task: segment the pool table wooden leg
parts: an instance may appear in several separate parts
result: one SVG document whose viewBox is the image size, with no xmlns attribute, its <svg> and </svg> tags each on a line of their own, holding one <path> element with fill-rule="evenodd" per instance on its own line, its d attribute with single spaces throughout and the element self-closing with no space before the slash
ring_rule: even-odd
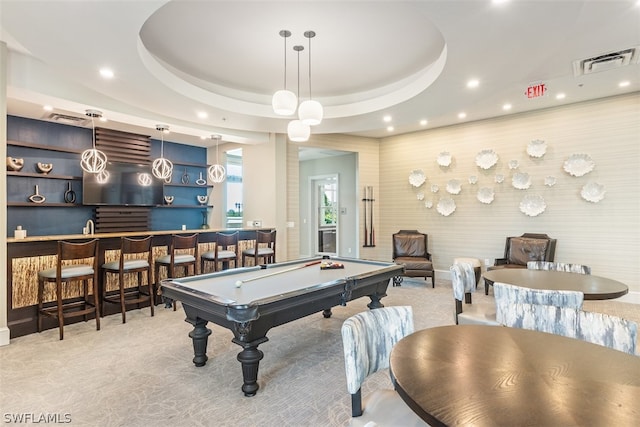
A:
<svg viewBox="0 0 640 427">
<path fill-rule="evenodd" d="M 260 359 L 261 360 L 264 355 L 262 351 L 257 349 L 257 344 L 254 345 L 250 344 L 243 344 L 243 350 L 237 355 L 237 359 L 242 365 L 243 378 L 244 384 L 241 386 L 245 396 L 249 397 L 254 396 L 259 388 L 259 384 L 257 383 L 257 379 Z"/>
<path fill-rule="evenodd" d="M 370 297 L 371 301 L 367 306 L 368 308 L 372 309 L 381 308 L 385 306 L 380 302 L 383 297 L 387 295 L 386 293 L 381 294 L 375 293 L 371 295 L 368 296 Z"/>
<path fill-rule="evenodd" d="M 193 362 L 197 368 L 205 365 L 208 359 L 206 354 L 208 341 L 208 338 L 212 331 L 206 327 L 208 321 L 197 318 L 195 321 L 188 319 L 186 321 L 194 325 L 194 329 L 189 334 L 193 341 L 194 353 Z"/>
</svg>

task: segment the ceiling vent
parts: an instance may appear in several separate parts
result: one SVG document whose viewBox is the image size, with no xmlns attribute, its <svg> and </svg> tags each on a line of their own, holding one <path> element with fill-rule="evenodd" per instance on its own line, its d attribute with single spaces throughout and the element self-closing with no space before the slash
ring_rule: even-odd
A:
<svg viewBox="0 0 640 427">
<path fill-rule="evenodd" d="M 73 116 L 57 113 L 52 113 L 44 117 L 44 119 L 52 121 L 58 123 L 68 125 L 80 126 L 84 126 L 88 123 L 88 119 L 85 117 L 79 117 Z"/>
<path fill-rule="evenodd" d="M 580 76 L 609 70 L 625 66 L 633 63 L 637 63 L 640 50 L 638 47 L 634 47 L 622 50 L 599 55 L 595 57 L 581 60 L 577 60 L 573 62 L 574 76 Z"/>
</svg>

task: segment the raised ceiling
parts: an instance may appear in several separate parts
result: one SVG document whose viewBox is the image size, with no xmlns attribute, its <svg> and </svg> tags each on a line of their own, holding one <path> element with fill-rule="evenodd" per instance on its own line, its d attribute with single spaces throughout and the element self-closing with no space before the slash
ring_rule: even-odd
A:
<svg viewBox="0 0 640 427">
<path fill-rule="evenodd" d="M 637 0 L 577 1 L 509 1 L 496 4 L 490 0 L 456 1 L 234 1 L 0 1 L 0 37 L 9 47 L 7 70 L 7 113 L 27 117 L 50 119 L 41 106 L 52 105 L 54 114 L 82 117 L 87 108 L 100 109 L 109 120 L 107 127 L 153 135 L 156 123 L 169 123 L 173 134 L 170 140 L 206 146 L 212 142 L 198 137 L 220 132 L 225 141 L 253 144 L 267 141 L 270 133 L 285 133 L 289 119 L 274 115 L 271 109 L 271 95 L 283 86 L 284 60 L 283 40 L 278 34 L 283 28 L 293 32 L 287 43 L 287 88 L 297 92 L 298 79 L 295 43 L 305 47 L 300 56 L 300 96 L 308 97 L 309 45 L 302 33 L 311 29 L 318 34 L 311 42 L 311 81 L 314 98 L 325 106 L 325 120 L 311 133 L 340 133 L 377 138 L 459 123 L 458 113 L 466 112 L 466 121 L 517 113 L 640 90 L 638 51 L 630 55 L 626 64 L 617 59 L 598 65 L 595 72 L 578 75 L 573 70 L 577 61 L 640 46 L 640 7 Z M 525 89 L 534 83 L 545 83 L 544 97 L 526 98 Z M 109 81 L 99 77 L 98 70 L 104 66 L 114 69 L 115 77 Z M 466 87 L 468 79 L 478 79 L 479 85 L 474 90 Z M 501 108 L 508 102 L 512 107 L 507 112 Z M 560 92 L 567 96 L 562 100 L 555 99 Z"/>
</svg>

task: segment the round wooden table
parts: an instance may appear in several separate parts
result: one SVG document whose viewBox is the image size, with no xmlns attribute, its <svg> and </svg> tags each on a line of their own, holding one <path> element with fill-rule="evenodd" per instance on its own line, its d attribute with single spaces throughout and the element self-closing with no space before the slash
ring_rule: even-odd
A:
<svg viewBox="0 0 640 427">
<path fill-rule="evenodd" d="M 583 341 L 535 331 L 497 326 L 459 325 L 432 328 L 418 331 L 399 341 L 393 349 L 390 358 L 390 370 L 396 390 L 405 402 L 424 420 L 432 426 L 458 425 L 493 426 L 533 425 L 538 426 L 627 426 L 636 425 L 640 419 L 640 358 L 635 356 Z"/>
<path fill-rule="evenodd" d="M 592 275 L 545 270 L 532 270 L 524 268 L 507 268 L 488 271 L 484 274 L 485 284 L 485 294 L 488 294 L 488 286 L 496 282 L 537 289 L 580 291 L 584 293 L 584 300 L 597 300 L 617 298 L 628 293 L 627 285 L 615 280 Z"/>
</svg>

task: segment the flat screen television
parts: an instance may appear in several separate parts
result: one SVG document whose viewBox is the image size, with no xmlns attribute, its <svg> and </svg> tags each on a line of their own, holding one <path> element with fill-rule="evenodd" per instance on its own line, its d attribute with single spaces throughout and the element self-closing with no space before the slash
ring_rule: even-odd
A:
<svg viewBox="0 0 640 427">
<path fill-rule="evenodd" d="M 83 172 L 83 205 L 147 206 L 159 205 L 163 203 L 163 182 L 152 175 L 151 165 L 142 165 L 130 163 L 108 162 L 106 169 L 109 175 L 105 182 L 100 182 L 99 175 Z"/>
</svg>

